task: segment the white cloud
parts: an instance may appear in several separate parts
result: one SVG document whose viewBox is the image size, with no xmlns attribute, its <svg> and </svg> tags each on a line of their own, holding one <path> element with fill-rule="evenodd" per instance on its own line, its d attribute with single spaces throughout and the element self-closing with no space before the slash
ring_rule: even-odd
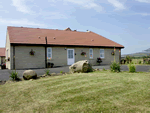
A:
<svg viewBox="0 0 150 113">
<path fill-rule="evenodd" d="M 12 0 L 12 5 L 16 7 L 17 11 L 20 11 L 21 12 L 30 14 L 34 12 L 32 11 L 31 11 L 29 7 L 26 6 L 25 1 L 26 0 Z"/>
<path fill-rule="evenodd" d="M 65 0 L 63 1 L 69 2 L 80 5 L 81 6 L 87 9 L 94 9 L 98 12 L 101 12 L 103 9 L 104 8 L 93 1 L 95 0 Z"/>
<path fill-rule="evenodd" d="M 149 30 L 150 28 L 150 27 L 148 28 Z"/>
<path fill-rule="evenodd" d="M 39 14 L 37 15 L 43 15 L 41 16 L 45 19 L 68 19 L 66 18 L 68 17 L 63 14 L 59 12 L 49 12 L 40 10 Z"/>
<path fill-rule="evenodd" d="M 13 25 L 26 26 L 35 26 L 42 27 L 46 27 L 46 25 L 44 24 L 37 23 L 30 21 L 26 19 L 13 20 L 9 20 L 0 18 L 0 24 L 4 24 Z"/>
<path fill-rule="evenodd" d="M 150 3 L 150 0 L 135 0 L 139 2 Z"/>
<path fill-rule="evenodd" d="M 135 15 L 147 16 L 150 16 L 150 13 L 135 13 Z"/>
<path fill-rule="evenodd" d="M 114 10 L 120 10 L 125 9 L 125 6 L 117 0 L 107 0 L 109 3 L 113 5 L 116 9 Z"/>
</svg>

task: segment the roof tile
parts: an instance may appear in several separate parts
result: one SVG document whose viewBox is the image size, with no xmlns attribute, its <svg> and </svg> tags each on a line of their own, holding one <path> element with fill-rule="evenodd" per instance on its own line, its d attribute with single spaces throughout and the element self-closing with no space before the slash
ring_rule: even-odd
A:
<svg viewBox="0 0 150 113">
<path fill-rule="evenodd" d="M 46 44 L 45 39 L 46 35 L 47 37 L 47 42 L 48 44 L 65 45 L 74 45 L 91 46 L 105 46 L 114 47 L 115 44 L 115 47 L 119 47 L 123 48 L 125 47 L 113 41 L 106 38 L 91 31 L 89 32 L 82 32 L 76 31 L 76 32 L 68 30 L 60 30 L 48 29 L 44 29 L 38 28 L 40 29 L 34 28 L 20 27 L 16 27 L 8 26 L 7 28 L 10 40 L 10 43 L 14 43 L 37 44 Z M 40 39 L 39 37 L 40 35 Z M 54 38 L 55 36 L 55 40 Z M 91 41 L 92 40 L 94 41 Z"/>
<path fill-rule="evenodd" d="M 5 48 L 0 48 L 0 56 L 5 56 Z"/>
</svg>

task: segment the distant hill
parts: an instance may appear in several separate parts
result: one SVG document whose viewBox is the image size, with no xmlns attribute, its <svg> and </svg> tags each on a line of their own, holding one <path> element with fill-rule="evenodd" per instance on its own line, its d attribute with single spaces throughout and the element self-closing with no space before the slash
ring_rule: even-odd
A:
<svg viewBox="0 0 150 113">
<path fill-rule="evenodd" d="M 150 55 L 150 48 L 148 49 L 147 49 L 141 52 L 134 53 L 128 54 L 124 54 L 120 56 L 122 57 L 126 57 L 128 55 L 134 57 L 141 57 Z"/>
</svg>

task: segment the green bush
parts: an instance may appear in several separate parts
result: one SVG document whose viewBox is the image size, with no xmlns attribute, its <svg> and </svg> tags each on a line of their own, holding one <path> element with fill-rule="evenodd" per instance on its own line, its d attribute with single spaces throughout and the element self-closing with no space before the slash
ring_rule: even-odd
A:
<svg viewBox="0 0 150 113">
<path fill-rule="evenodd" d="M 63 73 L 63 71 L 60 71 L 60 73 Z"/>
<path fill-rule="evenodd" d="M 19 80 L 18 74 L 15 69 L 15 73 L 13 70 L 10 74 L 11 74 L 10 77 L 11 78 L 13 79 L 11 80 Z"/>
<path fill-rule="evenodd" d="M 128 55 L 126 57 L 127 64 L 129 64 L 129 61 L 131 64 L 132 60 L 132 57 Z"/>
<path fill-rule="evenodd" d="M 88 67 L 87 72 L 93 72 L 92 64 L 88 63 Z"/>
<path fill-rule="evenodd" d="M 120 64 L 115 62 L 112 62 L 110 66 L 111 71 L 114 72 L 120 72 Z"/>
<path fill-rule="evenodd" d="M 106 71 L 105 67 L 104 69 L 103 67 L 103 71 Z"/>
<path fill-rule="evenodd" d="M 45 74 L 48 75 L 49 75 L 50 70 L 45 70 Z"/>
<path fill-rule="evenodd" d="M 150 61 L 146 61 L 145 64 L 150 64 Z"/>
<path fill-rule="evenodd" d="M 128 67 L 129 68 L 129 72 L 133 73 L 136 72 L 136 66 L 131 64 L 129 64 Z"/>
<path fill-rule="evenodd" d="M 139 65 L 140 64 L 143 62 L 139 61 Z"/>
</svg>

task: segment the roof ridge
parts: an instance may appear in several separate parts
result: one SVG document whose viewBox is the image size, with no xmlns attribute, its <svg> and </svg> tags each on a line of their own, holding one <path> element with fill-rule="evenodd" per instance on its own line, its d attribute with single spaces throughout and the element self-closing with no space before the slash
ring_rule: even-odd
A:
<svg viewBox="0 0 150 113">
<path fill-rule="evenodd" d="M 39 28 L 37 27 L 38 28 L 28 27 L 24 27 L 20 26 L 22 27 L 14 26 L 7 26 L 7 29 L 11 27 L 12 28 L 24 28 L 35 29 L 39 29 L 43 30 L 41 29 L 46 30 L 54 30 L 63 31 L 74 32 L 78 32 L 87 33 L 91 33 L 93 31 L 87 31 L 89 32 L 85 31 L 86 32 L 82 31 L 79 31 L 75 30 L 77 31 L 71 30 L 72 31 L 66 30 L 54 29 Z"/>
</svg>

